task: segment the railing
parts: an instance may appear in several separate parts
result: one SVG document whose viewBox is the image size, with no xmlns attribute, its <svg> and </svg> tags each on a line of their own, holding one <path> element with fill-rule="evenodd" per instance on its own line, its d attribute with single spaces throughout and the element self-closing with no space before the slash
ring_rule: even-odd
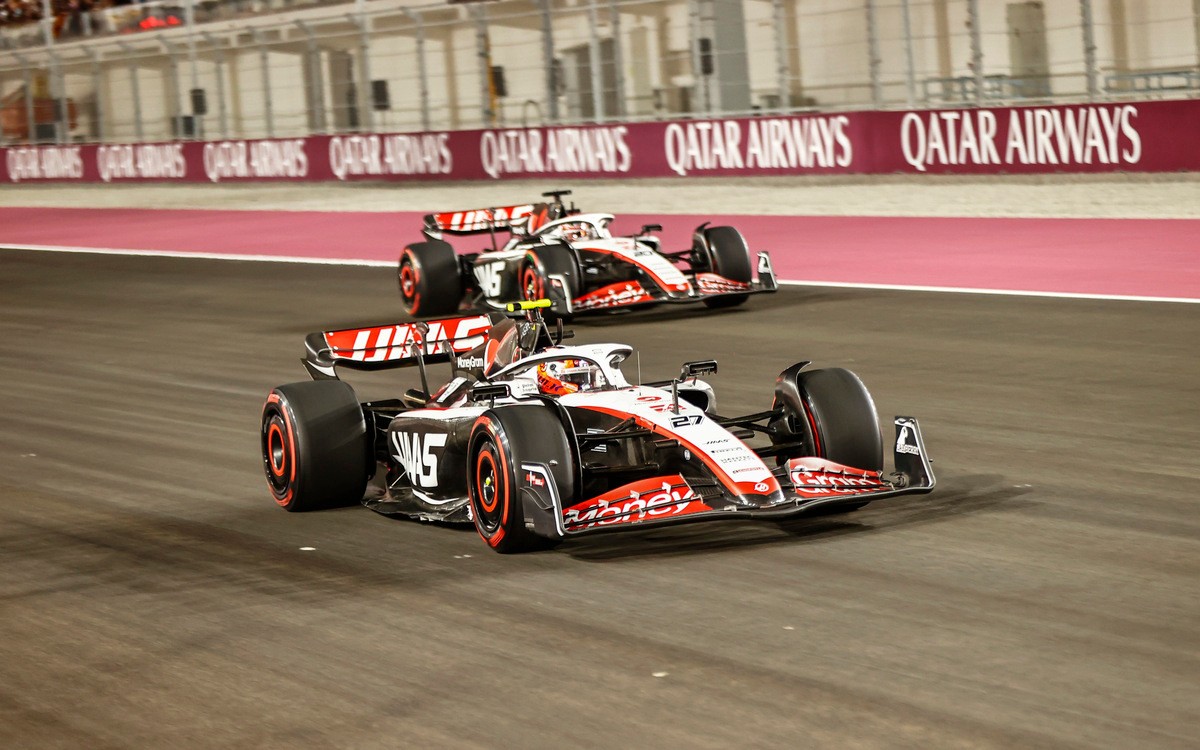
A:
<svg viewBox="0 0 1200 750">
<path fill-rule="evenodd" d="M 995 3 L 982 0 L 549 0 L 507 0 L 422 4 L 417 0 L 328 1 L 308 0 L 154 0 L 92 13 L 54 36 L 42 25 L 0 26 L 0 106 L 4 111 L 0 143 L 283 137 L 307 134 L 488 128 L 525 124 L 570 124 L 772 113 L 1185 97 L 1200 91 L 1200 27 L 1192 0 L 1140 0 L 1139 13 L 1122 16 L 1096 0 L 1044 0 L 1038 3 Z"/>
</svg>

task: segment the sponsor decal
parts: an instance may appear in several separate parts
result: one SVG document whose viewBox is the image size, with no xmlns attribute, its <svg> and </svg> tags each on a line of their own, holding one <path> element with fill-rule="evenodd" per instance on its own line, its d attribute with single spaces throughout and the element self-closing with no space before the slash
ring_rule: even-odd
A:
<svg viewBox="0 0 1200 750">
<path fill-rule="evenodd" d="M 765 493 L 769 491 L 770 485 L 764 482 L 755 483 L 754 488 L 756 492 Z"/>
<path fill-rule="evenodd" d="M 581 297 L 575 301 L 574 306 L 575 310 L 585 310 L 599 308 L 622 306 L 650 300 L 651 296 L 637 281 L 632 282 L 620 282 L 601 288 Z"/>
<path fill-rule="evenodd" d="M 1069 107 L 1032 107 L 998 111 L 983 110 L 912 112 L 905 114 L 901 122 L 900 139 L 905 161 L 918 171 L 951 165 L 1087 165 L 1093 164 L 1136 165 L 1142 156 L 1142 137 L 1135 125 L 1139 109 L 1133 105 L 1096 105 Z"/>
<path fill-rule="evenodd" d="M 5 163 L 9 180 L 15 183 L 40 180 L 81 180 L 84 176 L 84 164 L 81 146 L 31 146 L 5 149 Z"/>
<path fill-rule="evenodd" d="M 621 125 L 574 128 L 489 130 L 482 133 L 480 144 L 481 159 L 484 172 L 495 180 L 506 174 L 577 173 L 625 173 L 630 171 L 632 164 L 632 153 L 626 142 L 628 127 Z"/>
<path fill-rule="evenodd" d="M 473 357 L 459 357 L 457 360 L 457 367 L 460 369 L 474 369 L 486 367 L 484 358 L 472 356 Z"/>
<path fill-rule="evenodd" d="M 853 160 L 853 147 L 847 132 L 850 121 L 846 115 L 703 121 L 668 124 L 664 137 L 664 149 L 669 168 L 677 175 L 686 176 L 690 173 L 736 169 L 789 170 L 849 167 Z"/>
<path fill-rule="evenodd" d="M 822 459 L 802 458 L 788 461 L 789 475 L 796 493 L 804 497 L 818 497 L 832 495 L 849 495 L 869 493 L 888 489 L 889 486 L 882 482 L 878 472 L 868 471 L 845 467 Z"/>
<path fill-rule="evenodd" d="M 529 486 L 538 488 L 545 487 L 546 483 L 545 479 L 540 475 L 531 470 L 527 472 L 525 477 L 526 481 Z"/>
<path fill-rule="evenodd" d="M 442 213 L 433 215 L 438 228 L 448 231 L 464 232 L 481 231 L 493 226 L 497 228 L 506 228 L 529 216 L 533 209 L 532 204 Z"/>
<path fill-rule="evenodd" d="M 485 296 L 493 299 L 500 296 L 504 269 L 506 264 L 502 262 L 478 264 L 474 268 L 475 276 Z"/>
<path fill-rule="evenodd" d="M 921 454 L 920 448 L 916 443 L 915 435 L 909 425 L 903 425 L 897 439 L 895 447 L 895 452 L 904 454 L 917 455 Z"/>
<path fill-rule="evenodd" d="M 702 272 L 696 275 L 697 286 L 701 292 L 709 294 L 748 291 L 751 287 L 751 283 L 734 281 L 710 272 Z"/>
<path fill-rule="evenodd" d="M 115 180 L 138 179 L 150 180 L 183 179 L 187 178 L 187 166 L 182 143 L 161 144 L 126 144 L 106 146 L 102 145 L 97 148 L 95 156 L 97 171 L 102 181 L 107 183 Z"/>
<path fill-rule="evenodd" d="M 415 356 L 415 347 L 423 341 L 417 323 L 411 323 L 369 328 L 327 332 L 323 336 L 335 358 L 366 362 L 395 361 Z M 435 346 L 439 342 L 448 341 L 454 353 L 470 351 L 484 342 L 484 334 L 490 329 L 490 319 L 485 315 L 428 322 L 429 328 L 423 339 L 428 354 L 441 349 Z"/>
<path fill-rule="evenodd" d="M 412 485 L 424 488 L 435 488 L 438 484 L 437 472 L 439 456 L 433 449 L 443 449 L 447 441 L 447 435 L 438 433 L 423 434 L 396 431 L 391 433 L 391 440 L 393 448 L 393 456 L 403 468 Z"/>
<path fill-rule="evenodd" d="M 203 161 L 206 178 L 213 183 L 233 179 L 252 179 L 277 178 L 306 179 L 309 173 L 309 159 L 305 149 L 306 140 L 302 138 L 284 140 L 230 141 L 220 141 L 205 143 L 203 150 Z"/>
<path fill-rule="evenodd" d="M 448 175 L 454 168 L 448 133 L 336 136 L 329 140 L 328 157 L 332 173 L 340 180 L 358 176 L 420 175 Z"/>
<path fill-rule="evenodd" d="M 626 523 L 636 523 L 648 520 L 679 517 L 713 509 L 698 499 L 680 475 L 674 475 L 637 481 L 590 500 L 567 509 L 564 514 L 565 525 L 573 530 L 580 530 Z"/>
</svg>

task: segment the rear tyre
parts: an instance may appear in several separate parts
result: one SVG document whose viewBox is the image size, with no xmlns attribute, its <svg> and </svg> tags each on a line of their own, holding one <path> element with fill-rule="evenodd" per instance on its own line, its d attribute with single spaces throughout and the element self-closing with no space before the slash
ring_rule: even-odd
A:
<svg viewBox="0 0 1200 750">
<path fill-rule="evenodd" d="M 344 382 L 327 380 L 295 383 L 277 387 L 269 395 L 263 409 L 261 443 L 264 467 L 269 488 L 276 502 L 288 511 L 300 512 L 355 504 L 362 500 L 374 462 L 369 452 L 365 418 L 354 391 Z"/>
<path fill-rule="evenodd" d="M 747 243 L 739 231 L 733 227 L 727 226 L 708 227 L 698 233 L 693 242 L 693 252 L 694 264 L 702 270 L 717 274 L 733 281 L 748 283 L 753 281 L 751 258 Z M 703 302 L 710 308 L 721 308 L 741 305 L 749 298 L 748 293 L 739 295 L 727 295 L 707 299 Z"/>
<path fill-rule="evenodd" d="M 458 258 L 450 244 L 438 239 L 406 245 L 400 256 L 398 268 L 398 284 L 405 311 L 416 317 L 433 317 L 452 314 L 458 309 L 463 296 L 463 291 Z"/>
<path fill-rule="evenodd" d="M 550 245 L 529 251 L 520 266 L 519 275 L 520 293 L 523 300 L 550 298 L 555 305 L 543 316 L 549 321 L 560 319 L 569 323 L 573 316 L 567 312 L 568 305 L 578 295 L 579 285 L 578 265 L 571 249 L 561 245 Z M 552 282 L 552 278 L 561 280 L 564 284 L 561 288 Z"/>
<path fill-rule="evenodd" d="M 500 553 L 520 553 L 553 547 L 559 540 L 537 536 L 527 528 L 521 492 L 521 459 L 529 459 L 550 466 L 563 506 L 571 503 L 575 495 L 575 463 L 565 429 L 555 414 L 545 406 L 526 405 L 508 407 L 487 411 L 476 420 L 469 439 L 468 494 L 473 519 L 478 533 L 491 548 Z"/>
<path fill-rule="evenodd" d="M 855 468 L 881 472 L 883 465 L 883 447 L 876 408 L 868 391 L 856 374 L 843 368 L 827 368 L 801 372 L 785 371 L 780 379 L 793 378 L 800 403 L 794 405 L 789 397 L 782 399 L 787 411 L 786 426 L 794 435 L 802 436 L 805 444 L 799 455 L 815 456 Z M 843 513 L 859 509 L 868 503 L 827 506 L 820 513 Z M 778 394 L 775 405 L 781 402 Z"/>
</svg>

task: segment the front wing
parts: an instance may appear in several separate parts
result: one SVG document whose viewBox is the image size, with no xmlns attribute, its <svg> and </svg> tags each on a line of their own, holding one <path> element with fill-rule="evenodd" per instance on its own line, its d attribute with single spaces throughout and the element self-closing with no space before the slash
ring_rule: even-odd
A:
<svg viewBox="0 0 1200 750">
<path fill-rule="evenodd" d="M 643 479 L 569 507 L 564 507 L 547 465 L 522 461 L 520 485 L 527 527 L 536 534 L 554 539 L 605 531 L 679 523 L 732 518 L 783 519 L 826 507 L 853 506 L 906 494 L 923 494 L 932 491 L 936 482 L 916 418 L 896 416 L 895 473 L 886 476 L 881 472 L 858 469 L 817 458 L 792 458 L 775 471 L 784 492 L 783 501 L 756 505 L 675 475 Z"/>
</svg>

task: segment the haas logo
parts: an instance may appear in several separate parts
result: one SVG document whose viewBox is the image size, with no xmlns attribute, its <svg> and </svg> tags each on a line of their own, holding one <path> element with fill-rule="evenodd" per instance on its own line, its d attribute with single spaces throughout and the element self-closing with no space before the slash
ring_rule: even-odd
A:
<svg viewBox="0 0 1200 750">
<path fill-rule="evenodd" d="M 500 296 L 501 292 L 501 288 L 503 263 L 489 263 L 476 266 L 474 270 L 476 278 L 485 296 L 489 298 L 496 298 Z"/>
<path fill-rule="evenodd" d="M 391 438 L 394 450 L 394 458 L 401 464 L 409 478 L 412 485 L 424 488 L 435 488 L 438 483 L 438 454 L 433 450 L 444 448 L 448 437 L 444 434 L 429 434 L 393 432 Z"/>
<path fill-rule="evenodd" d="M 911 429 L 908 425 L 903 425 L 897 438 L 895 450 L 898 453 L 914 455 L 920 455 L 921 452 L 916 442 Z"/>
</svg>

